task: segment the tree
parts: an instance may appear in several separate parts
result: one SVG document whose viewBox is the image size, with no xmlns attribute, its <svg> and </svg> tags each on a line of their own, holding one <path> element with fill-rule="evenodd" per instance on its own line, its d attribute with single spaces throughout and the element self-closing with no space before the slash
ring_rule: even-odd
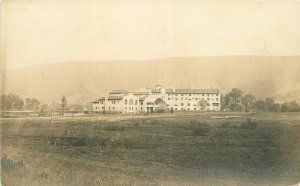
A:
<svg viewBox="0 0 300 186">
<path fill-rule="evenodd" d="M 267 98 L 265 99 L 266 109 L 267 111 L 272 112 L 276 111 L 276 105 L 273 99 L 271 98 Z"/>
<path fill-rule="evenodd" d="M 27 109 L 34 110 L 38 109 L 38 108 L 40 104 L 40 103 L 37 99 L 33 98 L 26 98 L 25 101 L 25 108 Z"/>
<path fill-rule="evenodd" d="M 250 108 L 252 108 L 255 101 L 255 97 L 253 96 L 254 95 L 249 94 L 245 95 L 242 99 L 242 104 L 244 105 L 246 113 L 247 112 L 251 111 L 250 110 Z"/>
<path fill-rule="evenodd" d="M 17 109 L 19 110 L 23 108 L 24 104 L 24 102 L 18 95 L 10 93 L 11 94 L 6 95 L 2 95 L 1 98 L 1 108 L 2 110 L 9 109 Z"/>
<path fill-rule="evenodd" d="M 64 95 L 61 100 L 62 111 L 62 115 L 64 115 L 64 112 L 67 107 L 67 101 Z"/>
<path fill-rule="evenodd" d="M 282 104 L 280 110 L 282 112 L 288 112 L 289 110 L 289 106 L 287 102 L 286 102 Z"/>
<path fill-rule="evenodd" d="M 221 106 L 221 110 L 223 110 L 227 108 L 228 108 L 225 102 L 225 99 L 223 94 L 222 93 L 220 98 Z"/>
<path fill-rule="evenodd" d="M 208 106 L 209 106 L 209 102 L 206 100 L 200 100 L 198 103 L 198 107 L 199 107 L 201 111 L 205 111 Z"/>
<path fill-rule="evenodd" d="M 295 101 L 290 102 L 288 103 L 288 107 L 290 112 L 295 112 L 300 111 L 300 109 L 299 104 Z"/>
<path fill-rule="evenodd" d="M 265 101 L 261 100 L 259 100 L 255 102 L 255 107 L 256 105 L 257 112 L 262 112 L 266 110 L 266 106 Z"/>
<path fill-rule="evenodd" d="M 242 95 L 242 91 L 236 88 L 235 88 L 231 90 L 231 92 L 226 95 L 225 94 L 224 100 L 226 107 L 230 109 L 232 111 L 238 111 L 241 106 Z"/>
<path fill-rule="evenodd" d="M 43 111 L 49 110 L 49 105 L 45 104 L 44 103 L 41 107 L 40 113 L 41 112 L 45 112 Z"/>
<path fill-rule="evenodd" d="M 275 103 L 274 108 L 274 112 L 280 112 L 281 105 L 279 103 Z"/>
<path fill-rule="evenodd" d="M 170 112 L 173 113 L 174 113 L 174 111 L 173 107 L 171 107 Z"/>
</svg>

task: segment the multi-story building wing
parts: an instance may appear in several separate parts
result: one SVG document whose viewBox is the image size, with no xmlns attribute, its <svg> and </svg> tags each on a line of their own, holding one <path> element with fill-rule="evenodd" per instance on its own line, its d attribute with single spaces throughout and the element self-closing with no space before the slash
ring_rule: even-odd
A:
<svg viewBox="0 0 300 186">
<path fill-rule="evenodd" d="M 173 108 L 175 111 L 178 110 L 188 110 L 186 111 L 193 110 L 202 110 L 219 111 L 220 109 L 220 101 L 221 97 L 219 89 L 167 89 L 165 94 L 166 94 L 168 106 L 169 108 Z"/>
<path fill-rule="evenodd" d="M 106 91 L 105 96 L 93 102 L 93 111 L 96 112 L 121 113 L 149 113 L 162 110 L 185 111 L 220 111 L 221 104 L 221 95 L 219 89 L 164 89 L 161 85 L 157 85 L 152 88 L 148 88 L 141 91 L 137 91 L 129 92 L 125 90 L 120 90 Z"/>
</svg>

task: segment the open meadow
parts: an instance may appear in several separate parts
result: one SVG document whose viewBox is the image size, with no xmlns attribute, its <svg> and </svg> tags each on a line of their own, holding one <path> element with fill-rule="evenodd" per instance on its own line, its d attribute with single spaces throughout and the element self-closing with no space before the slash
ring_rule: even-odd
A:
<svg viewBox="0 0 300 186">
<path fill-rule="evenodd" d="M 1 177 L 3 186 L 18 185 L 126 185 L 283 185 L 296 185 L 300 180 L 300 113 L 266 113 L 256 114 L 234 113 L 198 113 L 183 113 L 144 115 L 101 115 L 93 117 L 19 118 L 1 118 Z"/>
</svg>

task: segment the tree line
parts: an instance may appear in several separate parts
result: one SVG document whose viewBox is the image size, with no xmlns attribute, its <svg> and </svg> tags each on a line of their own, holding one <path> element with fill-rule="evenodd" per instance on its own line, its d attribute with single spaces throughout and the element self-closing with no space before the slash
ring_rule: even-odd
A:
<svg viewBox="0 0 300 186">
<path fill-rule="evenodd" d="M 227 111 L 240 112 L 300 112 L 300 108 L 299 104 L 295 101 L 281 103 L 275 102 L 272 98 L 260 99 L 257 100 L 254 95 L 248 94 L 244 94 L 240 89 L 234 88 L 228 94 L 222 95 L 221 100 L 221 110 Z M 40 111 L 49 110 L 49 105 L 45 104 L 41 104 L 41 102 L 35 98 L 27 98 L 23 100 L 16 94 L 9 93 L 11 94 L 1 96 L 1 110 L 20 110 L 24 109 L 31 110 L 38 110 Z M 67 106 L 67 100 L 64 95 L 61 99 L 59 104 L 55 105 L 55 109 L 60 109 L 63 113 L 66 108 L 71 108 Z M 205 110 L 206 103 L 200 103 L 201 110 Z M 73 108 L 78 107 L 76 104 Z"/>
<path fill-rule="evenodd" d="M 42 112 L 49 109 L 50 106 L 46 104 L 41 104 L 41 103 L 38 99 L 34 98 L 25 98 L 25 100 L 22 99 L 16 94 L 11 93 L 7 95 L 1 95 L 1 110 L 22 110 L 24 109 L 29 110 L 40 111 Z M 67 107 L 67 101 L 65 96 L 63 96 L 60 102 L 60 104 L 52 106 L 56 110 L 60 109 L 64 114 L 64 112 Z"/>
<path fill-rule="evenodd" d="M 240 89 L 234 88 L 229 93 L 224 96 L 222 96 L 222 102 L 221 104 L 222 110 L 237 112 L 299 112 L 300 108 L 299 104 L 295 101 L 281 103 L 275 102 L 272 98 L 260 99 L 257 100 L 254 96 L 250 94 L 246 94 L 244 95 L 242 91 Z"/>
</svg>

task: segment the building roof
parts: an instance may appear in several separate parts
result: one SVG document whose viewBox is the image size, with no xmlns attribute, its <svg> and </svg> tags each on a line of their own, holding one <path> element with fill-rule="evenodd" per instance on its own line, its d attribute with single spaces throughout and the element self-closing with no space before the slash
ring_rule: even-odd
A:
<svg viewBox="0 0 300 186">
<path fill-rule="evenodd" d="M 141 97 L 139 97 L 139 101 L 144 101 L 145 100 L 145 96 Z"/>
<path fill-rule="evenodd" d="M 108 100 L 122 100 L 123 96 L 110 96 L 109 95 Z"/>
<path fill-rule="evenodd" d="M 105 100 L 105 97 L 101 97 L 101 98 L 94 101 L 91 102 L 93 103 L 99 103 L 101 101 Z"/>
<path fill-rule="evenodd" d="M 126 90 L 113 90 L 108 93 L 110 94 L 126 94 L 129 92 Z"/>
<path fill-rule="evenodd" d="M 161 93 L 161 90 L 159 89 L 151 89 L 151 92 L 154 93 Z"/>
<path fill-rule="evenodd" d="M 148 95 L 148 92 L 132 92 L 133 95 Z"/>
<path fill-rule="evenodd" d="M 168 94 L 172 93 L 183 94 L 199 94 L 216 93 L 214 94 L 220 93 L 220 90 L 218 89 L 166 89 L 166 93 Z"/>
</svg>

